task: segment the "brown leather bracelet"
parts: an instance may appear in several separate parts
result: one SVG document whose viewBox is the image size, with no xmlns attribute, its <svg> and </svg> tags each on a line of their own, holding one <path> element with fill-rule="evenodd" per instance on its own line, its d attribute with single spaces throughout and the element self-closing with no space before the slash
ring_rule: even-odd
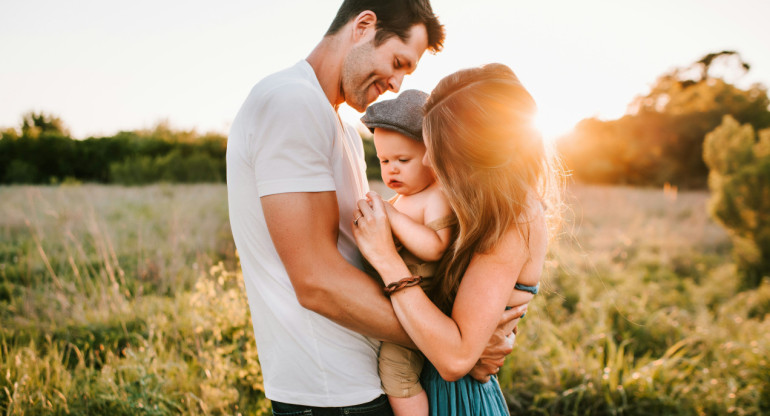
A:
<svg viewBox="0 0 770 416">
<path fill-rule="evenodd" d="M 411 276 L 399 280 L 399 281 L 391 283 L 384 287 L 383 290 L 385 295 L 389 296 L 396 292 L 405 288 L 417 285 L 423 280 L 422 276 Z"/>
</svg>

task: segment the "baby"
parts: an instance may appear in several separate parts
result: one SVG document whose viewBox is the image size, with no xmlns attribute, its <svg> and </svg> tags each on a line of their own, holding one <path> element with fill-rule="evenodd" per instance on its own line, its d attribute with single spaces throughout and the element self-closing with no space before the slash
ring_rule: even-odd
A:
<svg viewBox="0 0 770 416">
<path fill-rule="evenodd" d="M 452 240 L 453 228 L 456 221 L 448 202 L 441 190 L 430 167 L 423 163 L 426 150 L 422 137 L 422 107 L 429 95 L 417 90 L 406 90 L 395 99 L 383 101 L 369 106 L 361 121 L 374 133 L 374 142 L 381 169 L 382 181 L 398 194 L 385 206 L 399 252 L 413 276 L 423 276 L 421 285 L 427 292 L 440 259 Z M 424 358 L 421 352 L 390 343 L 382 343 L 379 356 L 379 372 L 384 390 L 387 395 L 396 416 L 428 414 L 428 399 L 419 381 Z"/>
</svg>

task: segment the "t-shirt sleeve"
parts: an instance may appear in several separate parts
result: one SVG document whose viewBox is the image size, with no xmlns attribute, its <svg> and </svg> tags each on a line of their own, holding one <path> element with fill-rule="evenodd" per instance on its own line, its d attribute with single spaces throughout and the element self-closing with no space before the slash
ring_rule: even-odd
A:
<svg viewBox="0 0 770 416">
<path fill-rule="evenodd" d="M 326 103 L 319 100 L 317 92 L 302 84 L 279 87 L 265 95 L 255 114 L 255 136 L 252 156 L 255 176 L 260 197 L 273 194 L 295 192 L 318 192 L 335 190 L 331 161 L 336 128 L 330 115 L 330 109 L 324 107 Z"/>
</svg>

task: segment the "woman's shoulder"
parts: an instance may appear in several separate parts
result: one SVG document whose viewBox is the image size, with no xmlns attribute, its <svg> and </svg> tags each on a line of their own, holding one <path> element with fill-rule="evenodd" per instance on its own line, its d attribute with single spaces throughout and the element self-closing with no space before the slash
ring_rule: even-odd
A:
<svg viewBox="0 0 770 416">
<path fill-rule="evenodd" d="M 540 234 L 547 235 L 547 226 L 546 209 L 541 199 L 534 196 L 530 196 L 525 200 L 523 209 L 515 222 L 515 226 L 510 228 L 522 231 L 525 236 L 529 236 L 529 239 Z"/>
<path fill-rule="evenodd" d="M 520 227 L 521 232 L 517 233 L 522 237 L 522 242 L 525 246 L 529 257 L 528 262 L 542 263 L 547 253 L 548 237 L 548 226 L 545 207 L 540 199 L 533 197 L 528 199 L 525 210 L 522 215 L 522 219 L 524 227 Z"/>
<path fill-rule="evenodd" d="M 498 245 L 499 250 L 497 250 L 501 256 L 509 256 L 515 253 L 523 253 L 528 257 L 541 257 L 545 253 L 548 237 L 548 231 L 544 206 L 538 198 L 532 197 L 526 200 L 524 208 L 516 220 L 504 233 Z"/>
<path fill-rule="evenodd" d="M 545 206 L 542 200 L 538 197 L 534 195 L 530 194 L 527 198 L 524 203 L 524 208 L 519 219 L 519 222 L 524 222 L 531 223 L 540 221 L 545 222 Z"/>
</svg>

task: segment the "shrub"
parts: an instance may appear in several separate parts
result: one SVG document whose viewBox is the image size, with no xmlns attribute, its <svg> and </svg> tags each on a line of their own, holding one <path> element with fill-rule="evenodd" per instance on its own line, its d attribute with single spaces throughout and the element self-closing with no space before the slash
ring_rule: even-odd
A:
<svg viewBox="0 0 770 416">
<path fill-rule="evenodd" d="M 157 165 L 151 157 L 147 156 L 140 156 L 126 159 L 120 162 L 115 162 L 110 165 L 110 179 L 112 183 L 117 183 L 127 185 L 138 185 L 152 183 L 159 175 L 158 169 Z"/>
<path fill-rule="evenodd" d="M 179 150 L 175 149 L 165 155 L 156 157 L 144 156 L 133 157 L 110 164 L 110 182 L 128 185 L 138 185 L 147 184 L 159 181 L 176 183 L 222 182 L 224 179 L 225 163 L 224 159 L 217 159 L 207 154 L 200 152 L 195 152 L 185 157 Z"/>
<path fill-rule="evenodd" d="M 706 136 L 704 147 L 704 159 L 710 168 L 709 183 L 712 193 L 710 204 L 711 215 L 729 231 L 734 245 L 733 251 L 742 280 L 742 288 L 755 288 L 760 284 L 764 276 L 770 276 L 770 129 L 760 130 L 758 140 L 752 125 L 741 125 L 729 115 L 724 117 L 722 124 Z"/>
<path fill-rule="evenodd" d="M 37 168 L 33 165 L 22 160 L 11 160 L 7 166 L 3 180 L 6 183 L 35 183 L 39 176 Z"/>
</svg>

